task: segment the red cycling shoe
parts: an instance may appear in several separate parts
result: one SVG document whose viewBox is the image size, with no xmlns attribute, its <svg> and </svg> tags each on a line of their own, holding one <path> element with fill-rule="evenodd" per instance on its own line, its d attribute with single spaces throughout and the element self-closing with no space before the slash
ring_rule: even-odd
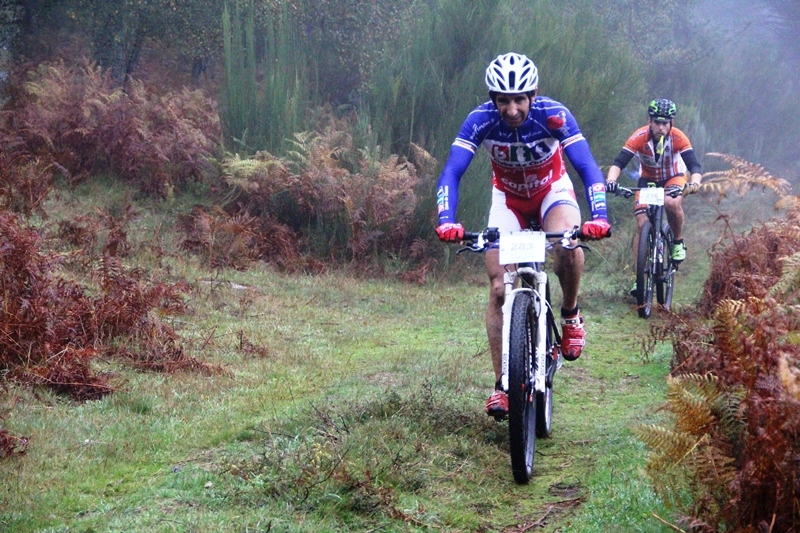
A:
<svg viewBox="0 0 800 533">
<path fill-rule="evenodd" d="M 508 396 L 503 390 L 494 390 L 492 394 L 486 402 L 486 411 L 487 415 L 497 418 L 505 417 L 508 413 Z"/>
<path fill-rule="evenodd" d="M 574 361 L 581 356 L 582 349 L 585 345 L 585 340 L 584 319 L 579 313 L 570 317 L 562 317 L 562 340 L 561 344 L 562 354 L 565 360 L 570 361 Z"/>
</svg>

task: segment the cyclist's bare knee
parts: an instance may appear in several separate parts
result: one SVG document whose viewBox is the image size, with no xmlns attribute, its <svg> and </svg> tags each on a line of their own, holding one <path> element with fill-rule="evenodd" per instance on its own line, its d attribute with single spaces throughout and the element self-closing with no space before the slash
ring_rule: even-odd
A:
<svg viewBox="0 0 800 533">
<path fill-rule="evenodd" d="M 584 254 L 582 248 L 567 249 L 563 249 L 560 245 L 556 245 L 554 257 L 554 273 L 560 278 L 565 274 L 570 274 L 580 276 L 584 263 Z"/>
<path fill-rule="evenodd" d="M 499 251 L 495 249 L 486 251 L 485 256 L 486 271 L 490 281 L 490 304 L 497 305 L 497 301 L 501 305 L 504 298 L 504 274 L 505 270 L 503 266 L 499 264 Z"/>
</svg>

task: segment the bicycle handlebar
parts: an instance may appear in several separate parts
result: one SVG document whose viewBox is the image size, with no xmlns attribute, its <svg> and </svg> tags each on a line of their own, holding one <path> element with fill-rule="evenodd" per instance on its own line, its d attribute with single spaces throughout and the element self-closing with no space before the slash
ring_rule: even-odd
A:
<svg viewBox="0 0 800 533">
<path fill-rule="evenodd" d="M 615 192 L 615 196 L 623 196 L 626 198 L 633 196 L 636 191 L 644 190 L 654 188 L 652 187 L 626 187 L 618 186 Z M 674 198 L 681 195 L 683 188 L 673 187 L 664 188 L 665 190 L 664 194 Z"/>
<path fill-rule="evenodd" d="M 464 232 L 464 236 L 461 242 L 466 245 L 455 252 L 457 255 L 465 251 L 476 252 L 483 252 L 500 239 L 500 233 L 498 228 L 487 228 L 481 232 Z M 571 229 L 563 231 L 555 231 L 543 232 L 546 239 L 559 239 L 563 248 L 568 249 L 573 249 L 578 247 L 587 248 L 588 246 L 581 244 L 571 244 L 570 241 L 574 239 L 582 239 L 586 238 L 579 226 L 575 226 Z"/>
</svg>

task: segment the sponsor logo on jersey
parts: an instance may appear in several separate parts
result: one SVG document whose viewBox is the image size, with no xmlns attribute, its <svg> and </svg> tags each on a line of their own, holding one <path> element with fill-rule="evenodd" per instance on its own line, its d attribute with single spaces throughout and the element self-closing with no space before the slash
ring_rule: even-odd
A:
<svg viewBox="0 0 800 533">
<path fill-rule="evenodd" d="M 568 135 L 568 128 L 566 124 L 566 113 L 562 110 L 556 115 L 548 116 L 546 121 L 548 129 L 558 131 L 564 136 Z"/>
<path fill-rule="evenodd" d="M 488 126 L 491 125 L 492 121 L 488 120 L 484 122 L 479 124 L 474 124 L 472 128 L 473 134 L 477 135 L 477 134 Z"/>
<path fill-rule="evenodd" d="M 544 139 L 530 144 L 506 144 L 496 143 L 491 146 L 491 155 L 492 159 L 501 164 L 512 166 L 533 166 L 542 164 L 551 158 L 554 152 L 554 147 Z"/>
<path fill-rule="evenodd" d="M 449 209 L 449 203 L 448 199 L 449 195 L 448 188 L 447 186 L 440 186 L 437 191 L 437 204 L 438 212 L 441 213 L 441 212 Z"/>
<path fill-rule="evenodd" d="M 552 170 L 546 175 L 538 178 L 536 175 L 528 176 L 526 175 L 523 182 L 513 180 L 501 175 L 500 181 L 506 191 L 521 193 L 538 189 L 545 186 L 551 181 L 552 175 Z"/>
</svg>

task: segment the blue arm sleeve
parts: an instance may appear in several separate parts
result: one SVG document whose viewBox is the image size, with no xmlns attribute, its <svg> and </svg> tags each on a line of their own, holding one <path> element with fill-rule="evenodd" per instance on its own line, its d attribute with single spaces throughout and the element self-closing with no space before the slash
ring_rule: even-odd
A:
<svg viewBox="0 0 800 533">
<path fill-rule="evenodd" d="M 456 222 L 456 213 L 458 198 L 458 189 L 461 178 L 466 171 L 474 156 L 473 152 L 465 148 L 459 146 L 453 145 L 438 181 L 437 190 L 437 203 L 439 224 L 450 222 Z"/>
<path fill-rule="evenodd" d="M 583 140 L 569 144 L 565 149 L 565 153 L 583 181 L 588 206 L 590 207 L 592 220 L 600 218 L 607 219 L 607 209 L 604 178 L 591 152 L 587 141 Z"/>
</svg>

